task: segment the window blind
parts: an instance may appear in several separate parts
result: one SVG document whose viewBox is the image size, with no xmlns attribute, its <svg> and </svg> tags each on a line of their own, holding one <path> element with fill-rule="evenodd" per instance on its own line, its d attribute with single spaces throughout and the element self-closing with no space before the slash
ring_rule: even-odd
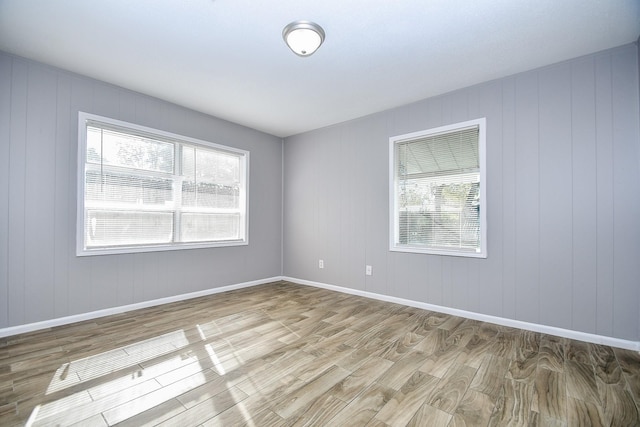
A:
<svg viewBox="0 0 640 427">
<path fill-rule="evenodd" d="M 477 171 L 479 167 L 478 138 L 478 127 L 474 126 L 469 128 L 451 132 L 437 134 L 397 143 L 396 147 L 397 151 L 396 158 L 399 173 L 407 178 L 421 176 L 432 176 L 454 174 L 471 170 Z"/>
<path fill-rule="evenodd" d="M 481 250 L 480 208 L 481 196 L 479 138 L 479 124 L 443 132 L 431 133 L 394 141 L 393 153 L 394 159 L 395 227 L 395 244 L 399 246 L 447 250 L 476 253 Z"/>
<path fill-rule="evenodd" d="M 246 154 L 167 137 L 96 120 L 85 120 L 86 134 L 84 157 L 82 251 L 107 250 L 125 248 L 174 247 L 196 243 L 240 242 L 246 238 L 246 191 L 245 186 Z"/>
</svg>

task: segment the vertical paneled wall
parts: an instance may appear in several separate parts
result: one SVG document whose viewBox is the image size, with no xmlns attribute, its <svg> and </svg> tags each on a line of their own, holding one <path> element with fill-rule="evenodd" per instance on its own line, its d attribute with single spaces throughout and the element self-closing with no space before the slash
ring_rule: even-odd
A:
<svg viewBox="0 0 640 427">
<path fill-rule="evenodd" d="M 0 328 L 24 324 L 249 281 L 279 276 L 281 272 L 281 200 L 282 140 L 277 138 L 146 96 L 0 52 Z M 249 246 L 106 256 L 75 257 L 75 248 L 78 111 L 88 112 L 250 151 Z"/>
<path fill-rule="evenodd" d="M 638 48 L 633 44 L 460 90 L 403 107 L 286 139 L 284 151 L 284 276 L 330 284 L 511 319 L 636 341 L 640 339 L 640 136 Z M 388 137 L 471 119 L 487 117 L 488 259 L 481 259 L 389 252 L 388 171 Z M 373 265 L 373 276 L 365 276 L 365 264 Z M 325 269 L 318 269 L 318 259 L 325 260 Z"/>
</svg>

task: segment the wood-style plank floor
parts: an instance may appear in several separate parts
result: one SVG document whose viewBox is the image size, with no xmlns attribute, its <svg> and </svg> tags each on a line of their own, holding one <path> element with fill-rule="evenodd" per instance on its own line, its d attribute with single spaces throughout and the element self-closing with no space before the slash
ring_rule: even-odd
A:
<svg viewBox="0 0 640 427">
<path fill-rule="evenodd" d="M 279 282 L 145 309 L 31 333 L 0 339 L 0 425 L 165 426 L 300 426 L 308 425 L 347 426 L 640 426 L 640 355 L 636 352 L 570 340 L 285 282 Z"/>
</svg>

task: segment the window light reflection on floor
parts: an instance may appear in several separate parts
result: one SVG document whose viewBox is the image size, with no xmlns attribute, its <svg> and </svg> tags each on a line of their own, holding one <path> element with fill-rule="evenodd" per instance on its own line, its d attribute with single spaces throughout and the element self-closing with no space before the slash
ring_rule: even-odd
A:
<svg viewBox="0 0 640 427">
<path fill-rule="evenodd" d="M 162 385 L 154 378 L 161 370 L 169 371 L 185 364 L 186 360 L 193 359 L 192 363 L 198 362 L 198 358 L 177 354 L 163 361 L 168 355 L 186 347 L 190 343 L 183 329 L 172 332 L 66 363 L 60 366 L 56 371 L 47 387 L 45 396 L 53 397 L 58 394 L 63 394 L 60 398 L 36 406 L 32 411 L 26 425 L 29 426 L 47 424 L 66 424 L 75 421 L 81 421 L 104 411 L 102 399 L 111 396 L 116 396 L 119 391 L 127 390 L 127 395 L 122 397 L 123 404 L 138 396 L 146 395 L 162 389 Z M 64 395 L 65 389 L 94 381 L 96 386 L 90 386 L 70 395 Z M 203 374 L 200 379 L 192 377 L 191 389 L 203 384 L 207 381 Z M 109 398 L 113 406 L 119 405 L 117 398 Z M 113 374 L 121 371 L 123 373 L 112 378 Z M 150 368 L 146 374 L 145 364 Z"/>
<path fill-rule="evenodd" d="M 47 389 L 47 394 L 62 390 L 71 386 L 123 369 L 135 366 L 141 363 L 170 353 L 187 346 L 189 342 L 183 330 L 179 330 L 156 337 L 73 361 L 58 368 Z"/>
<path fill-rule="evenodd" d="M 168 408 L 170 402 L 178 396 L 187 396 L 191 391 L 196 401 L 184 402 L 185 406 L 199 405 L 210 414 L 221 412 L 243 400 L 247 395 L 221 378 L 231 371 L 247 363 L 232 343 L 214 337 L 223 332 L 214 324 L 205 324 L 186 331 L 178 330 L 65 363 L 58 368 L 48 384 L 43 402 L 33 408 L 26 426 L 51 425 L 63 425 L 93 420 L 106 420 L 110 425 L 123 421 L 161 405 Z M 212 383 L 212 375 L 220 375 L 221 395 L 209 395 L 202 387 Z M 251 426 L 251 415 L 244 406 L 236 406 L 239 415 Z M 167 417 L 178 416 L 185 408 L 178 403 L 181 407 L 168 409 Z M 72 387 L 78 391 L 70 394 L 68 389 Z M 202 389 L 203 393 L 199 394 L 198 389 Z M 206 330 L 211 336 L 207 337 Z"/>
<path fill-rule="evenodd" d="M 218 374 L 222 375 L 226 374 L 224 367 L 220 361 L 220 360 L 211 346 L 211 344 L 205 344 L 204 348 L 207 352 L 211 361 L 215 367 Z M 198 333 L 203 341 L 207 339 L 200 325 L 196 325 L 196 329 L 198 329 Z"/>
</svg>

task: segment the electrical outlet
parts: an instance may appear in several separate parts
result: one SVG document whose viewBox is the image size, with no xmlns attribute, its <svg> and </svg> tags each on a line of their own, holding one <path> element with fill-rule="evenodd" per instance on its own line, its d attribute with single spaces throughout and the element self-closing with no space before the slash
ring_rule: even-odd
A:
<svg viewBox="0 0 640 427">
<path fill-rule="evenodd" d="M 366 275 L 371 276 L 372 274 L 372 266 L 370 265 L 366 265 L 365 273 Z"/>
<path fill-rule="evenodd" d="M 318 265 L 319 269 L 323 269 L 324 267 L 324 262 L 321 258 L 318 263 Z"/>
</svg>

